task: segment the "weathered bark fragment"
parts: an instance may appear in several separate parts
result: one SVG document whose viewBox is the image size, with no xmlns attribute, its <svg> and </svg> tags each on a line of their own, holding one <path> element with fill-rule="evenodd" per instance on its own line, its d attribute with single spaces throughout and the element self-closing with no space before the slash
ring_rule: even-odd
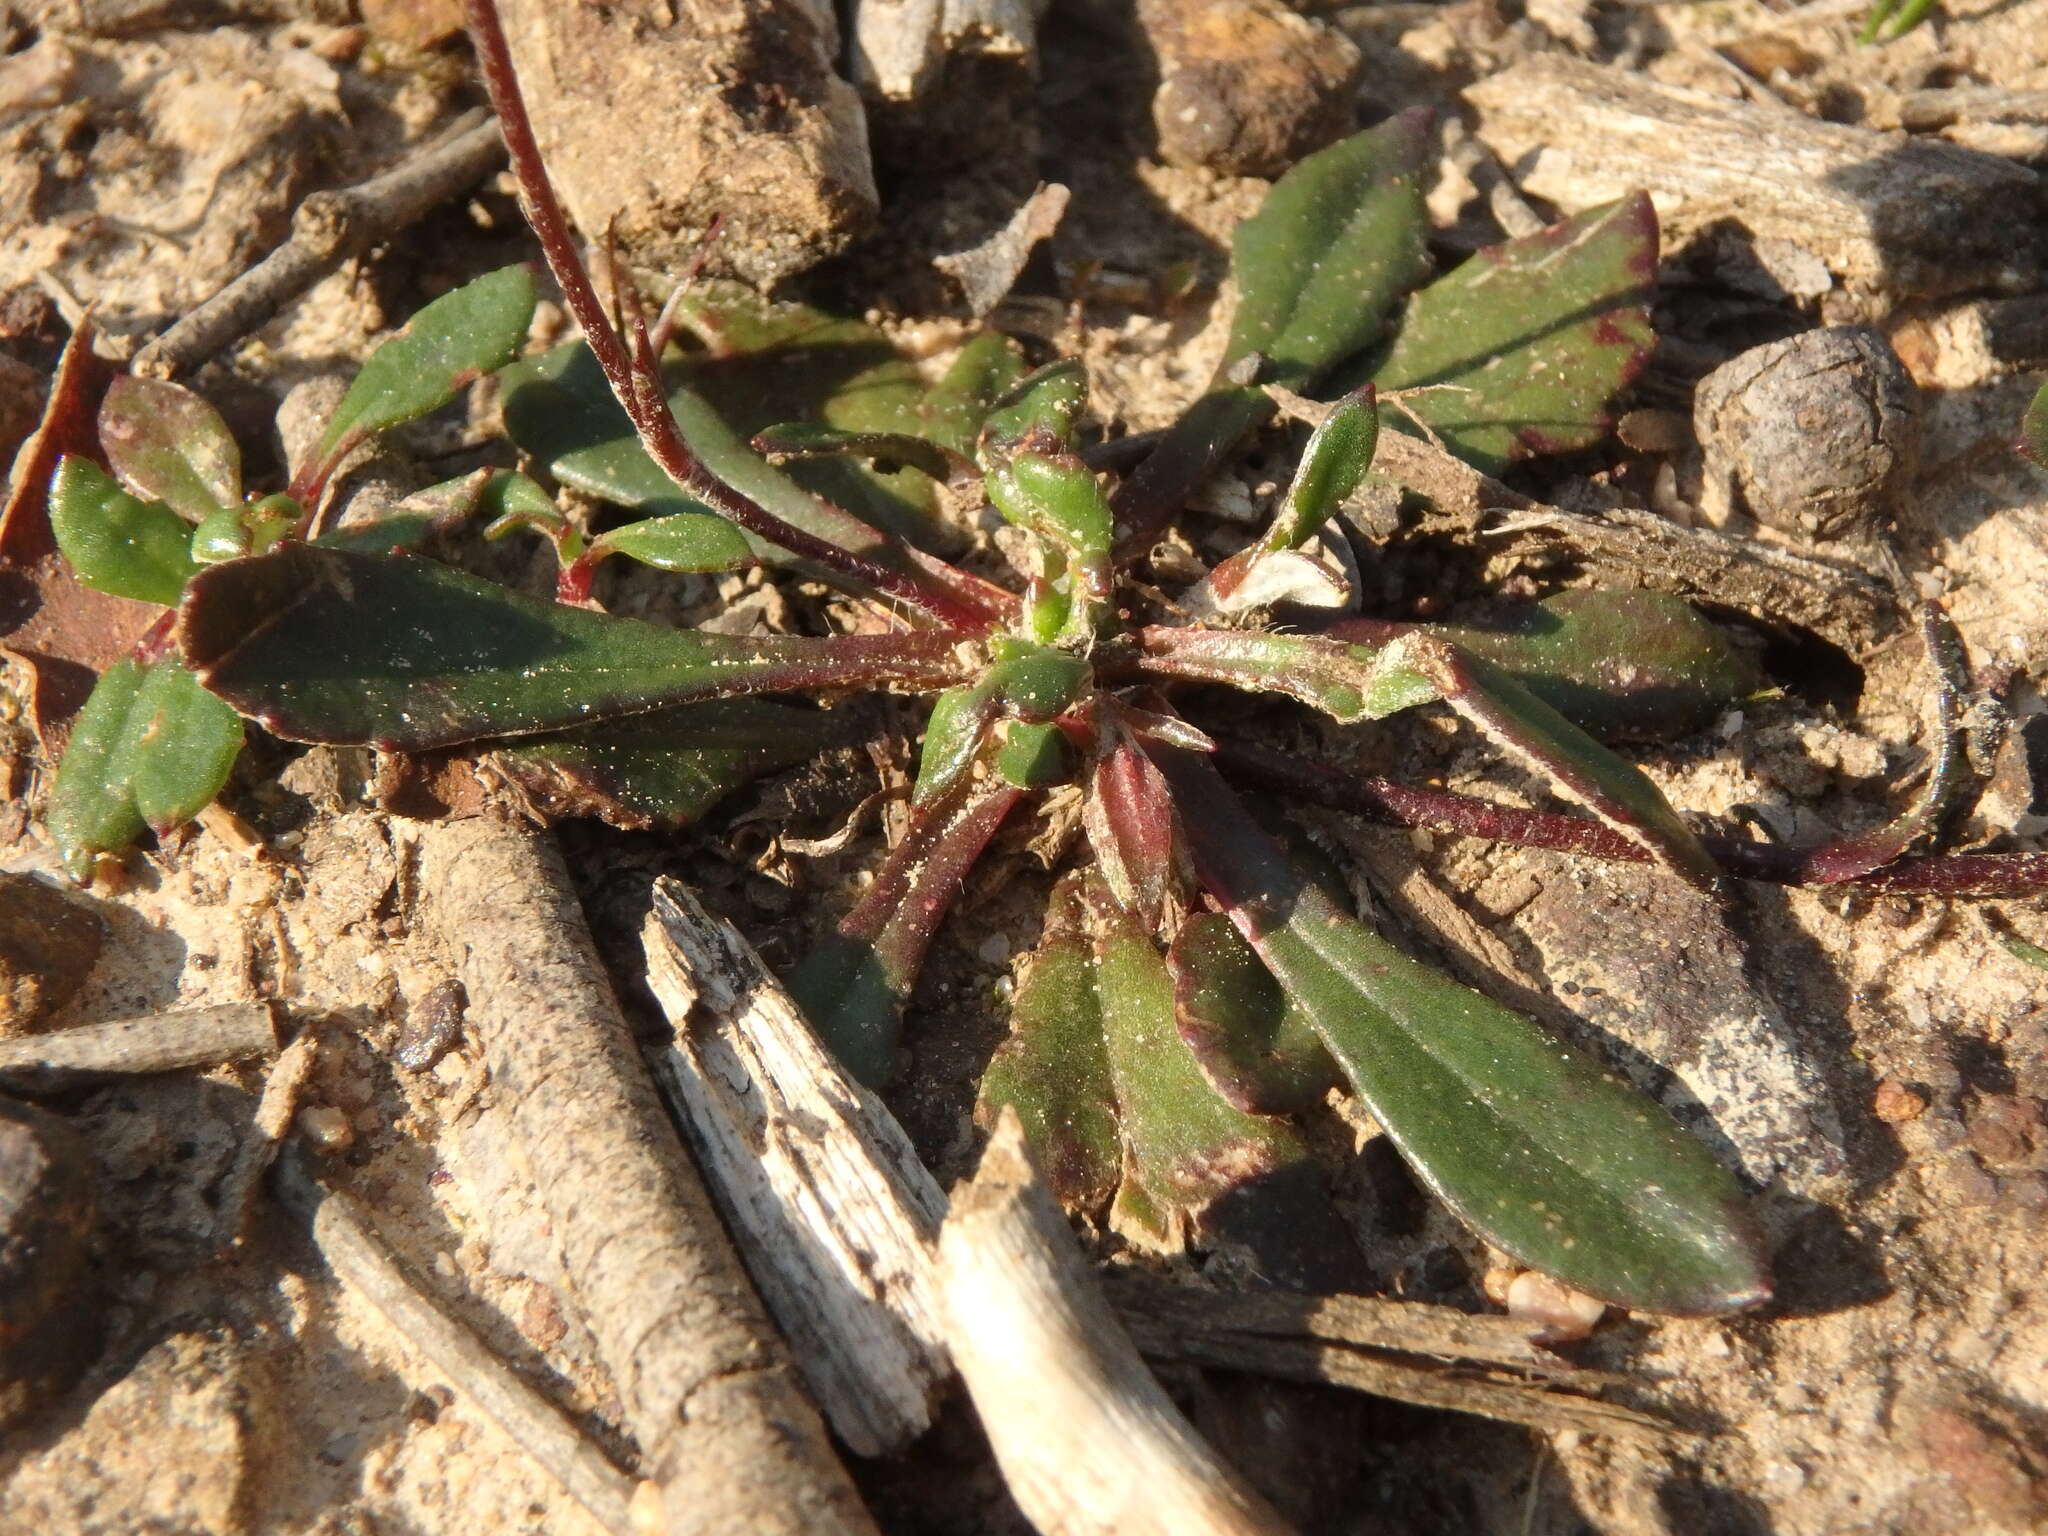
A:
<svg viewBox="0 0 2048 1536">
<path fill-rule="evenodd" d="M 768 1304 L 793 1342 L 799 1367 L 838 1434 L 857 1455 L 893 1454 L 930 1426 L 934 1398 L 952 1374 L 929 1253 L 947 1202 L 893 1117 L 825 1050 L 786 991 L 735 929 L 710 917 L 684 885 L 663 878 L 642 933 L 650 986 L 674 1030 L 671 1042 L 650 1048 L 658 1083 L 668 1097 Z"/>
<path fill-rule="evenodd" d="M 1464 92 L 1479 114 L 1478 135 L 1507 163 L 1524 190 L 1573 213 L 1644 188 L 1653 198 L 1670 250 L 1720 234 L 1793 244 L 1817 256 L 1853 295 L 1886 299 L 1988 289 L 2025 292 L 2034 286 L 2044 249 L 2041 182 L 2021 165 L 1956 146 L 1881 133 L 1655 82 L 1631 73 L 1556 55 L 1541 55 L 1491 76 Z"/>
<path fill-rule="evenodd" d="M 588 240 L 601 240 L 612 221 L 621 255 L 639 265 L 676 271 L 689 262 L 714 216 L 725 219 L 710 262 L 764 287 L 840 251 L 871 224 L 878 210 L 864 119 L 856 91 L 831 71 L 839 40 L 831 8 L 803 0 L 630 0 L 601 6 L 541 0 L 506 0 L 500 10 L 539 141 L 562 200 Z"/>
</svg>

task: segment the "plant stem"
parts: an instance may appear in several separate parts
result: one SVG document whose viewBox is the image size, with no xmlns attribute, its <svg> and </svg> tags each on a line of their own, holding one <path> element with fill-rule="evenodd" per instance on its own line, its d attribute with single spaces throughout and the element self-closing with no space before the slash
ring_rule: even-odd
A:
<svg viewBox="0 0 2048 1536">
<path fill-rule="evenodd" d="M 1374 821 L 1613 861 L 1650 862 L 1648 852 L 1621 833 L 1581 816 L 1508 807 L 1448 791 L 1404 785 L 1380 778 L 1354 776 L 1261 747 L 1220 745 L 1215 760 L 1231 777 Z M 1971 853 L 1907 857 L 1847 879 L 1828 877 L 1824 849 L 1799 849 L 1709 834 L 1700 839 L 1710 854 L 1732 877 L 1810 888 L 1828 885 L 1874 893 L 1958 897 L 2024 896 L 2048 891 L 2048 853 Z"/>
<path fill-rule="evenodd" d="M 677 485 L 741 527 L 862 586 L 896 600 L 944 625 L 985 633 L 1004 617 L 1003 606 L 988 596 L 993 589 L 875 529 L 876 542 L 898 558 L 900 568 L 860 555 L 792 526 L 713 476 L 684 440 L 656 378 L 645 377 L 610 320 L 584 266 L 568 222 L 549 179 L 516 76 L 495 0 L 464 0 L 467 19 L 488 92 L 498 114 L 528 220 L 585 339 L 651 458 Z"/>
</svg>

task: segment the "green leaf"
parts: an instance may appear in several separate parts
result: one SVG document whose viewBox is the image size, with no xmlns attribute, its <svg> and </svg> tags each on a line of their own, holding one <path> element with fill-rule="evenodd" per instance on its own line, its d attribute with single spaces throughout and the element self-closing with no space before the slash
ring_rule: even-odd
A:
<svg viewBox="0 0 2048 1536">
<path fill-rule="evenodd" d="M 975 761 L 991 722 L 1004 715 L 1034 723 L 1050 722 L 1080 699 L 1093 679 L 1086 662 L 1044 646 L 1001 636 L 992 643 L 992 663 L 971 688 L 950 690 L 937 699 L 927 726 L 912 803 L 921 805 L 951 791 Z"/>
<path fill-rule="evenodd" d="M 1290 998 L 1253 949 L 1221 914 L 1199 913 L 1188 919 L 1173 942 L 1168 963 L 1174 978 L 1179 1031 L 1211 1086 L 1232 1105 L 1251 1114 L 1278 1115 L 1301 1113 L 1319 1104 L 1343 1079 L 1307 1015 Z"/>
<path fill-rule="evenodd" d="M 1123 1166 L 1115 1101 L 1094 979 L 1094 949 L 1082 923 L 1076 875 L 1057 885 L 1049 902 L 1043 936 L 1028 958 L 1010 1012 L 1011 1035 L 997 1050 L 981 1080 L 975 1114 L 978 1124 L 992 1127 L 1002 1106 L 1013 1107 L 1058 1199 L 1070 1209 L 1098 1209 L 1114 1192 Z"/>
<path fill-rule="evenodd" d="M 1293 869 L 1204 761 L 1176 751 L 1160 757 L 1178 796 L 1201 879 L 1309 1019 L 1365 1104 L 1428 1186 L 1491 1244 L 1587 1293 L 1627 1307 L 1683 1315 L 1716 1315 L 1755 1305 L 1771 1293 L 1760 1245 L 1735 1179 L 1663 1111 L 1595 1062 L 1558 1042 L 1527 1019 L 1430 969 L 1351 917 Z"/>
<path fill-rule="evenodd" d="M 1134 664 L 1144 675 L 1218 683 L 1250 691 L 1274 692 L 1292 697 L 1346 724 L 1375 719 L 1439 698 L 1438 687 L 1392 648 L 1312 636 L 1154 626 L 1139 631 L 1141 651 Z"/>
<path fill-rule="evenodd" d="M 935 689 L 956 682 L 968 668 L 939 635 L 744 638 L 676 630 L 533 599 L 419 557 L 360 554 L 291 543 L 268 555 L 210 567 L 194 580 L 179 617 L 178 637 L 184 656 L 208 687 L 285 739 L 377 745 L 408 750 L 557 729 L 713 697 L 896 684 Z"/>
<path fill-rule="evenodd" d="M 1356 1245 L 1337 1214 L 1300 1134 L 1285 1121 L 1244 1114 L 1216 1094 L 1177 1031 L 1172 980 L 1148 930 L 1136 917 L 1098 902 L 1097 987 L 1126 1156 L 1125 1177 L 1111 1218 L 1126 1237 L 1166 1252 L 1178 1252 L 1190 1234 L 1207 1246 L 1229 1241 L 1249 1248 L 1260 1272 L 1273 1284 L 1300 1290 L 1324 1290 L 1356 1260 Z"/>
<path fill-rule="evenodd" d="M 2037 464 L 2048 467 L 2048 384 L 2044 384 L 2033 398 L 2022 420 L 2020 438 L 2017 445 L 2019 451 L 2029 457 Z"/>
<path fill-rule="evenodd" d="M 70 870 L 82 879 L 95 856 L 122 851 L 148 827 L 162 833 L 188 821 L 215 798 L 227 779 L 244 740 L 241 721 L 230 708 L 204 690 L 186 669 L 170 658 L 145 665 L 128 658 L 105 672 L 77 719 L 52 794 L 47 823 Z"/>
<path fill-rule="evenodd" d="M 763 774 L 805 761 L 844 737 L 844 726 L 829 713 L 758 699 L 741 698 L 689 704 L 620 721 L 608 721 L 496 748 L 488 760 L 521 788 L 530 804 L 551 819 L 594 814 L 611 825 L 633 830 L 676 827 L 697 820 L 730 793 Z"/>
<path fill-rule="evenodd" d="M 406 326 L 372 353 L 352 383 L 321 438 L 313 459 L 317 465 L 331 466 L 367 436 L 428 414 L 450 402 L 472 381 L 513 361 L 524 345 L 537 299 L 532 272 L 524 266 L 511 266 L 483 276 L 435 300 L 413 316 Z"/>
<path fill-rule="evenodd" d="M 815 423 L 793 422 L 777 424 L 754 434 L 753 448 L 772 457 L 856 456 L 877 464 L 885 463 L 913 468 L 936 480 L 948 480 L 963 472 L 970 474 L 974 471 L 970 461 L 953 457 L 944 447 L 925 438 L 898 433 L 854 432 Z"/>
<path fill-rule="evenodd" d="M 983 425 L 989 413 L 1027 371 L 1018 343 L 998 332 L 982 332 L 965 344 L 939 383 L 928 391 L 916 408 L 926 436 L 962 458 L 971 459 Z"/>
<path fill-rule="evenodd" d="M 1271 530 L 1263 542 L 1268 550 L 1298 548 L 1315 535 L 1335 512 L 1339 504 L 1355 490 L 1372 462 L 1380 427 L 1371 384 L 1340 399 L 1310 437 Z"/>
<path fill-rule="evenodd" d="M 683 491 L 649 458 L 588 349 L 579 341 L 514 365 L 502 373 L 504 418 L 513 442 L 548 468 L 554 478 L 584 493 L 655 517 L 687 512 L 709 514 L 709 509 Z M 902 547 L 891 544 L 876 528 L 825 503 L 783 469 L 763 461 L 698 393 L 685 386 L 669 398 L 686 442 L 713 475 L 791 526 L 893 568 L 909 569 Z M 780 548 L 748 533 L 745 538 L 757 556 L 783 566 L 802 566 Z"/>
<path fill-rule="evenodd" d="M 1111 544 L 1112 520 L 1109 506 L 1093 473 L 1079 459 L 1036 452 L 1020 452 L 986 477 L 986 493 L 999 512 L 1011 523 L 1039 534 L 1083 560 L 1098 560 L 1107 555 Z"/>
<path fill-rule="evenodd" d="M 977 440 L 977 456 L 986 470 L 1004 461 L 1010 450 L 1027 440 L 1053 440 L 1044 446 L 1063 449 L 1070 444 L 1073 431 L 1088 398 L 1085 366 L 1077 359 L 1063 358 L 1037 369 L 1012 384 L 993 404 L 983 422 Z"/>
<path fill-rule="evenodd" d="M 1063 732 L 1056 724 L 1009 721 L 1004 724 L 994 760 L 995 769 L 1005 782 L 1020 789 L 1041 790 L 1070 781 L 1073 771 L 1073 757 Z"/>
<path fill-rule="evenodd" d="M 913 809 L 910 827 L 835 934 L 808 954 L 788 976 L 788 986 L 822 1039 L 857 1078 L 878 1087 L 892 1070 L 902 1008 L 913 992 L 927 948 L 971 868 L 1022 793 L 1005 783 L 985 779 L 957 783 L 949 793 Z"/>
<path fill-rule="evenodd" d="M 1275 183 L 1258 213 L 1240 225 L 1234 235 L 1232 267 L 1239 297 L 1223 368 L 1259 353 L 1265 360 L 1258 382 L 1280 381 L 1298 388 L 1344 358 L 1376 342 L 1397 301 L 1427 276 L 1422 182 L 1430 145 L 1430 114 L 1418 108 L 1303 159 Z"/>
<path fill-rule="evenodd" d="M 1756 660 L 1683 599 L 1652 591 L 1594 590 L 1561 592 L 1538 603 L 1508 605 L 1486 625 L 1429 625 L 1429 631 L 1503 668 L 1551 707 L 1602 739 L 1672 740 L 1709 726 L 1725 711 L 1764 686 Z"/>
<path fill-rule="evenodd" d="M 188 549 L 192 560 L 199 565 L 212 564 L 266 550 L 297 526 L 303 512 L 298 503 L 288 496 L 274 495 L 246 503 L 222 507 L 208 515 L 193 531 Z"/>
<path fill-rule="evenodd" d="M 713 344 L 711 352 L 684 357 L 679 375 L 744 441 L 781 422 L 812 421 L 850 434 L 923 436 L 925 385 L 915 365 L 879 330 L 860 319 L 837 316 L 803 304 L 767 302 L 737 283 L 700 282 L 681 303 L 678 318 Z M 945 537 L 930 476 L 910 466 L 887 471 L 846 459 L 817 458 L 787 465 L 784 473 L 798 485 L 903 538 L 926 543 Z M 686 421 L 686 435 L 695 447 L 695 433 Z"/>
<path fill-rule="evenodd" d="M 592 542 L 592 554 L 597 557 L 617 553 L 662 570 L 681 573 L 727 571 L 754 565 L 755 558 L 742 531 L 721 516 L 700 512 L 680 512 L 623 525 Z"/>
<path fill-rule="evenodd" d="M 109 466 L 126 488 L 138 497 L 164 503 L 189 522 L 200 522 L 220 508 L 237 506 L 242 500 L 240 451 L 224 421 L 210 404 L 180 384 L 124 374 L 111 382 L 101 404 L 97 430 Z"/>
<path fill-rule="evenodd" d="M 1400 406 L 1428 424 L 1454 453 L 1490 474 L 1521 457 L 1579 450 L 1600 441 L 1610 426 L 1608 404 L 1646 365 L 1656 340 L 1649 313 L 1658 263 L 1658 225 L 1648 195 L 1639 192 L 1531 235 L 1480 252 L 1412 299 L 1391 352 L 1375 373 L 1381 393 L 1428 388 L 1401 400 Z"/>
<path fill-rule="evenodd" d="M 1408 664 L 1429 681 L 1461 716 L 1611 825 L 1648 849 L 1659 861 L 1705 892 L 1714 891 L 1722 875 L 1719 867 L 1653 783 L 1636 768 L 1585 733 L 1500 668 L 1433 635 L 1416 632 L 1382 652 L 1387 664 Z"/>
<path fill-rule="evenodd" d="M 1604 740 L 1671 741 L 1711 725 L 1724 711 L 1761 690 L 1765 681 L 1752 655 L 1684 600 L 1654 591 L 1588 589 L 1563 592 L 1541 601 L 1500 603 L 1479 623 L 1413 625 L 1374 620 L 1343 620 L 1319 632 L 1326 638 L 1383 647 L 1412 629 L 1422 629 L 1498 665 L 1569 720 Z"/>
<path fill-rule="evenodd" d="M 51 483 L 49 505 L 51 528 L 60 549 L 83 584 L 101 592 L 168 606 L 176 604 L 188 580 L 202 569 L 189 554 L 194 529 L 163 504 L 141 500 L 123 490 L 112 477 L 89 460 L 69 454 L 62 459 Z"/>
</svg>

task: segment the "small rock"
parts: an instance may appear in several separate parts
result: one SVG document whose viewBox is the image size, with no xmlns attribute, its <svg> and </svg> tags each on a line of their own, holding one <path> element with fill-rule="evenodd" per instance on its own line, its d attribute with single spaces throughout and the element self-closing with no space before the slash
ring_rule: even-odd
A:
<svg viewBox="0 0 2048 1536">
<path fill-rule="evenodd" d="M 96 1204 L 90 1151 L 81 1135 L 60 1116 L 0 1098 L 0 1427 L 13 1422 L 69 1388 L 95 1353 L 99 1321 L 87 1247 L 95 1224 Z"/>
<path fill-rule="evenodd" d="M 27 1033 L 77 993 L 98 959 L 105 929 L 98 916 L 66 897 L 53 886 L 29 874 L 0 874 L 0 1037 Z"/>
<path fill-rule="evenodd" d="M 1505 1287 L 1504 1302 L 1511 1317 L 1535 1325 L 1532 1336 L 1544 1343 L 1571 1342 L 1587 1338 L 1606 1312 L 1606 1303 L 1580 1292 L 1547 1275 L 1531 1270 L 1519 1274 Z"/>
<path fill-rule="evenodd" d="M 448 978 L 433 986 L 410 1010 L 393 1052 L 395 1061 L 408 1072 L 428 1071 L 460 1041 L 467 1002 L 466 992 L 460 980 Z"/>
<path fill-rule="evenodd" d="M 1872 1108 L 1878 1118 L 1888 1123 L 1896 1124 L 1917 1120 L 1925 1111 L 1929 1102 L 1924 1096 L 1897 1079 L 1887 1078 L 1880 1082 L 1874 1092 Z"/>
<path fill-rule="evenodd" d="M 462 0 L 359 0 L 359 8 L 364 23 L 371 33 L 409 48 L 420 50 L 432 48 L 460 34 L 464 27 Z"/>
<path fill-rule="evenodd" d="M 0 1490 L 0 1528 L 10 1532 L 63 1532 L 86 1536 L 120 1536 L 148 1532 L 241 1536 L 251 1530 L 251 1487 L 265 1463 L 279 1457 L 283 1442 L 270 1394 L 246 1355 L 226 1340 L 186 1332 L 165 1339 L 100 1396 L 80 1422 L 13 1468 Z"/>
<path fill-rule="evenodd" d="M 691 262 L 713 217 L 724 216 L 710 264 L 764 287 L 837 253 L 871 226 L 879 207 L 860 99 L 831 66 L 839 43 L 830 8 L 799 4 L 745 5 L 726 0 L 563 5 L 551 0 L 504 0 L 505 24 L 533 121 L 562 200 L 587 237 L 600 239 L 614 220 L 618 250 L 628 262 L 673 272 Z"/>
<path fill-rule="evenodd" d="M 1987 1163 L 1996 1166 L 2018 1164 L 2031 1155 L 2042 1128 L 2039 1104 L 2006 1094 L 1979 1099 L 1966 1113 L 1969 1142 L 1973 1150 Z"/>
<path fill-rule="evenodd" d="M 1274 177 L 1301 157 L 1339 138 L 1355 124 L 1355 95 L 1362 67 L 1358 47 L 1336 30 L 1269 0 L 1140 0 L 1138 18 L 1158 58 L 1161 82 L 1152 106 L 1162 157 L 1171 163 L 1238 175 Z"/>
<path fill-rule="evenodd" d="M 1866 327 L 1834 327 L 1811 331 L 1745 352 L 1702 379 L 1695 396 L 1695 427 L 1704 454 L 1704 510 L 1718 523 L 1738 503 L 1766 527 L 1823 539 L 1881 528 L 1888 519 L 1892 497 L 1910 478 L 1918 461 L 1921 437 L 1919 397 L 1911 378 L 1880 333 Z"/>
<path fill-rule="evenodd" d="M 300 1109 L 295 1120 L 297 1129 L 317 1146 L 330 1151 L 344 1150 L 354 1142 L 355 1132 L 346 1113 L 331 1105 L 315 1105 Z"/>
</svg>

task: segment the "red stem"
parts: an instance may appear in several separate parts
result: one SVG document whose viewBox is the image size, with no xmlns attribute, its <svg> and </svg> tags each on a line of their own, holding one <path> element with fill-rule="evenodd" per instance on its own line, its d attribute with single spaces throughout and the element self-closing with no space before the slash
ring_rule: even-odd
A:
<svg viewBox="0 0 2048 1536">
<path fill-rule="evenodd" d="M 1234 745 L 1218 748 L 1217 763 L 1233 776 L 1337 810 L 1387 823 L 1615 861 L 1649 863 L 1649 851 L 1615 830 L 1580 816 L 1508 807 L 1448 791 L 1413 787 L 1378 778 L 1352 776 L 1265 749 Z M 1830 886 L 1899 895 L 1972 896 L 2021 896 L 2048 891 L 2048 853 L 1969 853 L 1905 858 L 1849 878 L 1831 877 L 1829 846 L 1802 850 L 1729 837 L 1703 836 L 1700 841 L 1719 864 L 1735 877 L 1801 887 Z"/>
<path fill-rule="evenodd" d="M 969 586 L 972 578 L 939 565 L 901 546 L 901 556 L 921 569 L 902 570 L 855 553 L 792 526 L 715 478 L 688 447 L 658 387 L 647 388 L 589 279 L 535 139 L 494 0 L 465 0 L 466 15 L 489 96 L 497 113 L 527 217 L 567 303 L 614 392 L 634 424 L 649 455 L 676 484 L 742 528 L 951 627 L 986 632 L 1003 616 Z M 901 542 L 876 530 L 877 542 L 896 551 Z"/>
</svg>

